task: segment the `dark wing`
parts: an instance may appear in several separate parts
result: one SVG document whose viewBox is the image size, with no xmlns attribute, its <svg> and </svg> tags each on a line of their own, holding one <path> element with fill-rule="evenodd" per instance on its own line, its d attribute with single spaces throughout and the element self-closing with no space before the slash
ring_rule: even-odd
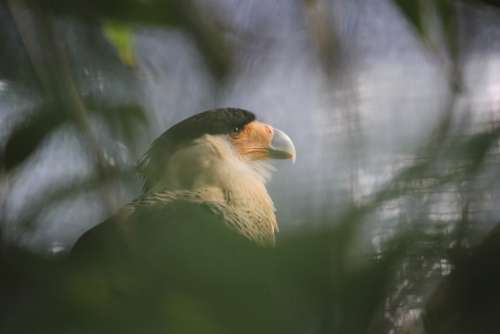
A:
<svg viewBox="0 0 500 334">
<path fill-rule="evenodd" d="M 148 203 L 148 205 L 136 205 L 132 213 L 124 217 L 119 214 L 112 217 L 88 231 L 77 241 L 71 253 L 72 259 L 92 259 L 98 261 L 125 259 L 131 256 L 144 256 L 148 253 L 158 252 L 162 248 L 175 248 L 199 244 L 202 239 L 206 243 L 212 236 L 217 239 L 223 235 L 237 235 L 225 226 L 223 216 L 211 207 L 202 203 L 196 203 L 185 200 L 177 200 L 166 203 Z"/>
<path fill-rule="evenodd" d="M 267 298 L 265 304 L 272 300 L 267 289 L 261 289 L 263 279 L 267 281 L 267 271 L 261 278 L 262 268 L 274 268 L 263 263 L 268 258 L 261 255 L 266 249 L 257 247 L 251 242 L 228 229 L 220 216 L 204 203 L 196 203 L 180 200 L 165 204 L 140 206 L 124 221 L 108 220 L 86 233 L 77 243 L 72 254 L 62 265 L 58 281 L 49 280 L 58 298 L 47 304 L 47 298 L 41 298 L 42 312 L 47 305 L 63 305 L 60 312 L 47 311 L 54 317 L 54 324 L 65 325 L 70 329 L 55 332 L 69 332 L 75 328 L 82 328 L 84 333 L 156 333 L 160 330 L 164 332 L 182 333 L 197 332 L 189 323 L 177 321 L 179 315 L 188 314 L 187 321 L 206 315 L 223 320 L 229 309 L 238 314 L 242 313 L 235 305 L 246 307 L 247 301 L 241 302 L 241 295 L 254 297 L 258 295 Z M 239 324 L 249 316 L 244 313 L 235 324 Z M 127 224 L 127 230 L 117 224 Z M 202 332 L 206 322 L 198 327 Z M 188 306 L 187 310 L 182 309 L 186 302 Z M 200 312 L 197 305 L 203 305 Z M 177 310 L 180 303 L 181 311 Z M 263 312 L 267 315 L 273 312 Z"/>
</svg>

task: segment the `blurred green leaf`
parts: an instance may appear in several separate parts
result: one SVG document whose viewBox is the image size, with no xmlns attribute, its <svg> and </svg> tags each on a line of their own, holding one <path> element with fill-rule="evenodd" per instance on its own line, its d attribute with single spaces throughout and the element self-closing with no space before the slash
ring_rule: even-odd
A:
<svg viewBox="0 0 500 334">
<path fill-rule="evenodd" d="M 135 66 L 134 46 L 133 41 L 133 35 L 130 26 L 122 23 L 118 23 L 113 21 L 106 21 L 102 23 L 102 27 L 104 34 L 107 38 L 113 45 L 117 51 L 119 57 L 123 63 L 129 66 Z"/>
<path fill-rule="evenodd" d="M 34 84 L 34 75 L 30 60 L 23 45 L 23 41 L 17 30 L 17 28 L 12 16 L 4 2 L 0 2 L 0 45 L 3 45 L 0 49 L 0 59 L 3 59 L 0 63 L 0 80 L 9 80 L 19 84 Z"/>
<path fill-rule="evenodd" d="M 149 1 L 127 0 L 92 1 L 76 0 L 70 2 L 62 0 L 41 1 L 33 0 L 25 1 L 36 8 L 40 8 L 48 13 L 64 16 L 70 16 L 81 20 L 93 22 L 111 22 L 125 26 L 132 24 L 159 25 L 172 26 L 183 30 L 192 36 L 212 74 L 219 79 L 223 79 L 228 72 L 232 63 L 232 51 L 223 34 L 217 28 L 217 24 L 205 13 L 201 13 L 200 9 L 189 0 L 153 0 Z"/>
<path fill-rule="evenodd" d="M 191 1 L 161 0 L 152 0 L 148 1 L 134 0 L 119 0 L 93 1 L 75 0 L 70 2 L 63 0 L 43 0 L 39 1 L 33 0 L 27 0 L 26 3 L 35 5 L 42 9 L 54 14 L 63 15 L 67 15 L 97 22 L 103 20 L 110 19 L 115 21 L 132 22 L 140 22 L 152 24 L 160 24 L 175 25 L 180 23 L 185 19 L 184 16 Z"/>
<path fill-rule="evenodd" d="M 131 169 L 126 169 L 110 168 L 106 170 L 104 175 L 93 175 L 77 182 L 65 183 L 58 185 L 53 185 L 44 189 L 44 196 L 37 199 L 31 202 L 29 207 L 24 210 L 22 217 L 18 221 L 18 226 L 20 226 L 22 232 L 31 232 L 33 228 L 37 228 L 34 224 L 39 216 L 44 210 L 60 203 L 66 200 L 71 200 L 82 194 L 93 192 L 97 193 L 108 185 L 120 182 L 123 184 L 132 180 L 136 177 L 135 170 Z"/>
<path fill-rule="evenodd" d="M 47 136 L 60 126 L 63 122 L 67 120 L 67 115 L 61 110 L 54 105 L 50 104 L 36 110 L 28 117 L 18 125 L 14 129 L 8 138 L 3 155 L 3 160 L 4 168 L 9 171 L 16 167 L 26 160 L 40 145 Z"/>
<path fill-rule="evenodd" d="M 419 35 L 423 38 L 425 37 L 424 19 L 422 15 L 422 0 L 393 0 L 393 2 L 400 10 L 404 16 L 408 21 L 416 30 Z"/>
<path fill-rule="evenodd" d="M 132 105 L 114 106 L 107 106 L 103 105 L 92 107 L 92 105 L 89 106 L 91 113 L 101 116 L 111 130 L 114 136 L 124 141 L 129 144 L 133 144 L 135 140 L 140 133 L 148 124 L 145 112 L 141 106 L 130 104 Z"/>
<path fill-rule="evenodd" d="M 458 55 L 457 36 L 455 11 L 454 10 L 452 0 L 434 0 L 436 10 L 438 17 L 440 21 L 443 32 L 447 50 L 449 51 L 450 55 L 455 62 Z"/>
<path fill-rule="evenodd" d="M 434 12 L 437 17 L 446 43 L 445 47 L 450 53 L 450 54 L 454 60 L 457 52 L 456 43 L 455 14 L 452 5 L 452 0 L 432 0 L 428 1 L 424 0 L 393 0 L 393 2 L 397 8 L 399 8 L 401 12 L 406 19 L 413 27 L 424 44 L 425 45 L 433 50 L 437 48 L 436 42 L 433 37 L 429 35 L 429 22 L 432 22 L 430 15 Z"/>
<path fill-rule="evenodd" d="M 470 0 L 470 2 L 474 2 L 485 3 L 492 6 L 499 7 L 500 7 L 500 0 Z"/>
</svg>

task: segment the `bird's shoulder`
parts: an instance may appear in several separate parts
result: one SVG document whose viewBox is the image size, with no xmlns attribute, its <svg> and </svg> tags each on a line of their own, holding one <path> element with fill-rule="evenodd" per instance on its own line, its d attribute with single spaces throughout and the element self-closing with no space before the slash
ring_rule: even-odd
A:
<svg viewBox="0 0 500 334">
<path fill-rule="evenodd" d="M 154 243 L 157 237 L 161 238 L 161 242 L 168 242 L 170 238 L 176 238 L 185 237 L 188 229 L 192 233 L 204 233 L 206 228 L 213 229 L 224 225 L 224 201 L 221 194 L 211 189 L 205 189 L 201 191 L 158 191 L 145 194 L 131 202 L 105 221 L 97 225 L 86 232 L 78 239 L 72 251 L 73 257 L 83 253 L 120 254 L 128 252 L 134 244 L 147 242 Z"/>
</svg>

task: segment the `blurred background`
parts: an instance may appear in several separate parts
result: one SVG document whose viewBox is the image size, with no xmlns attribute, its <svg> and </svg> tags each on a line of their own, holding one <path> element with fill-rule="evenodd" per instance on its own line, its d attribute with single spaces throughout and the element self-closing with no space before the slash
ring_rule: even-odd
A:
<svg viewBox="0 0 500 334">
<path fill-rule="evenodd" d="M 313 314 L 297 332 L 382 333 L 432 333 L 421 318 L 442 278 L 450 276 L 457 264 L 471 255 L 498 223 L 500 186 L 498 148 L 500 104 L 500 3 L 493 0 L 348 0 L 260 1 L 215 0 L 205 1 L 49 1 L 11 0 L 0 3 L 0 141 L 2 169 L 0 176 L 0 218 L 2 242 L 42 260 L 69 251 L 78 237 L 139 195 L 141 184 L 133 169 L 154 138 L 179 121 L 198 112 L 217 107 L 238 107 L 254 111 L 259 118 L 287 132 L 297 147 L 296 164 L 279 163 L 269 187 L 279 218 L 278 249 L 311 249 L 331 256 L 332 249 L 320 248 L 331 244 L 341 248 L 337 261 L 318 264 L 321 280 L 337 282 L 346 295 L 332 305 L 319 303 L 307 311 Z M 343 302 L 352 299 L 364 303 L 375 282 L 384 287 L 369 311 Z M 344 261 L 354 266 L 366 290 L 350 283 L 351 269 L 346 270 Z M 490 327 L 472 327 L 469 333 L 493 333 Z M 307 265 L 294 263 L 297 272 L 306 271 Z M 456 333 L 447 324 L 441 332 Z M 297 253 L 283 251 L 285 259 Z M 207 332 L 226 332 L 220 327 Z M 207 326 L 192 332 L 206 332 Z M 299 297 L 296 302 L 306 308 Z"/>
</svg>

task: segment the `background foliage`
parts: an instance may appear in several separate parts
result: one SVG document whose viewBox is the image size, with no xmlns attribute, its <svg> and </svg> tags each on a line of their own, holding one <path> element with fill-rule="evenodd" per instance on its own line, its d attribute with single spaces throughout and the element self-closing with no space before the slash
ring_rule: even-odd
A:
<svg viewBox="0 0 500 334">
<path fill-rule="evenodd" d="M 304 208 L 315 212 L 305 226 L 282 235 L 276 249 L 259 248 L 200 219 L 200 225 L 179 225 L 165 233 L 160 224 L 145 222 L 147 238 L 135 248 L 117 257 L 114 249 L 70 258 L 57 253 L 57 245 L 45 252 L 30 246 L 25 240 L 36 227 L 37 218 L 52 206 L 63 205 L 79 194 L 89 194 L 105 205 L 109 213 L 119 207 L 120 189 L 135 188 L 133 163 L 122 161 L 114 148 L 119 141 L 134 158 L 144 147 L 142 134 L 151 130 L 144 103 L 137 91 L 142 69 L 136 58 L 135 32 L 148 25 L 181 31 L 192 39 L 210 79 L 209 84 L 215 95 L 231 84 L 242 54 L 228 36 L 228 26 L 221 17 L 196 1 L 46 1 L 12 0 L 0 3 L 0 86 L 3 102 L 18 111 L 8 127 L 2 128 L 1 212 L 0 295 L 0 328 L 3 332 L 82 333 L 112 332 L 133 333 L 426 333 L 494 333 L 499 306 L 497 301 L 499 245 L 495 214 L 476 221 L 477 213 L 494 209 L 498 201 L 498 125 L 494 120 L 473 127 L 468 117 L 478 111 L 469 106 L 463 66 L 474 45 L 473 33 L 479 24 L 470 11 L 499 11 L 497 1 L 414 0 L 389 2 L 410 27 L 428 53 L 443 68 L 442 78 L 448 86 L 437 122 L 430 124 L 429 135 L 415 146 L 387 182 L 363 197 L 359 171 L 363 162 L 363 137 L 354 81 L 351 45 L 343 34 L 342 15 L 336 11 L 339 1 L 310 0 L 296 3 L 307 28 L 308 42 L 317 57 L 325 83 L 323 97 L 327 106 L 333 96 L 341 107 L 338 125 L 344 132 L 346 166 L 342 184 L 329 179 L 325 187 L 341 187 L 345 201 L 327 198 L 336 210 Z M 50 185 L 41 197 L 30 201 L 20 216 L 9 217 L 6 203 L 13 199 L 11 184 L 39 155 L 43 146 L 60 130 L 78 142 L 92 172 L 85 177 Z M 461 203 L 450 219 L 436 218 L 432 205 L 451 192 Z M 398 214 L 391 221 L 383 212 L 396 205 Z M 365 232 L 376 217 L 386 223 Z M 99 54 L 99 62 L 93 61 L 89 54 Z M 249 37 L 258 42 L 260 35 Z"/>
</svg>

